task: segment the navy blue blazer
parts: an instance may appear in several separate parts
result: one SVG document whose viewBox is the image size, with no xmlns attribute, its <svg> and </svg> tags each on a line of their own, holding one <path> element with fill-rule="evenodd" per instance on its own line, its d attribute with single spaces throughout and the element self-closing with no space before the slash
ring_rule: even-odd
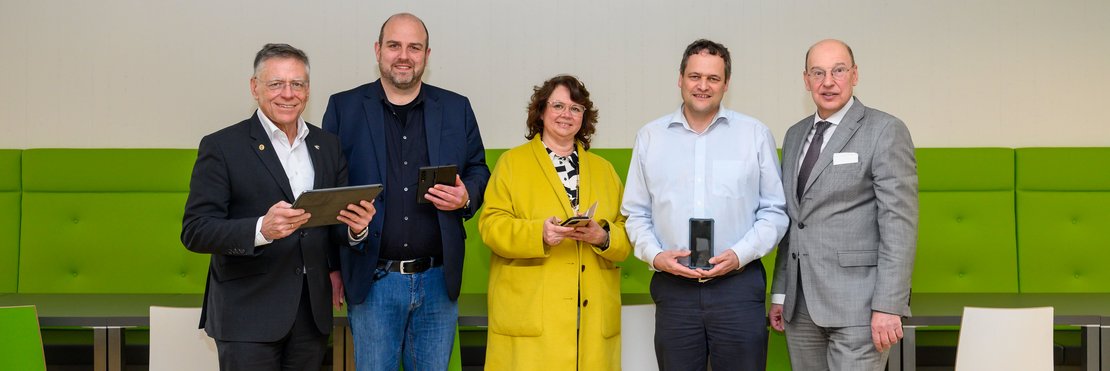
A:
<svg viewBox="0 0 1110 371">
<path fill-rule="evenodd" d="M 384 224 L 385 194 L 392 191 L 386 180 L 385 112 L 381 102 L 383 98 L 381 84 L 380 80 L 332 95 L 323 118 L 323 129 L 339 136 L 343 152 L 348 160 L 349 184 L 358 185 L 382 183 L 385 191 L 374 201 L 377 212 L 369 226 L 369 235 L 362 243 L 339 251 L 341 269 L 348 303 L 362 303 L 372 287 L 381 244 L 382 229 Z M 485 161 L 484 148 L 471 104 L 466 97 L 428 84 L 422 84 L 424 118 L 430 166 L 457 164 L 459 174 L 468 191 L 470 206 L 450 212 L 438 211 L 438 217 L 442 241 L 445 277 L 449 298 L 456 300 L 460 292 L 466 237 L 462 221 L 475 215 L 481 204 L 490 173 Z"/>
</svg>

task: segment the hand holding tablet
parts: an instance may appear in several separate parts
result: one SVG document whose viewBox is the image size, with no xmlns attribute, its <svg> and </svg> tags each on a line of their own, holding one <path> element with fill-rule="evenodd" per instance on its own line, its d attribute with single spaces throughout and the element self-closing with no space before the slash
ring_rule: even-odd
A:
<svg viewBox="0 0 1110 371">
<path fill-rule="evenodd" d="M 384 189 L 380 183 L 371 185 L 366 185 L 320 189 L 305 191 L 298 197 L 292 206 L 293 209 L 303 209 L 312 216 L 302 227 L 311 227 L 343 223 L 337 219 L 341 210 L 346 210 L 349 204 L 358 204 L 362 200 L 372 201 Z"/>
</svg>

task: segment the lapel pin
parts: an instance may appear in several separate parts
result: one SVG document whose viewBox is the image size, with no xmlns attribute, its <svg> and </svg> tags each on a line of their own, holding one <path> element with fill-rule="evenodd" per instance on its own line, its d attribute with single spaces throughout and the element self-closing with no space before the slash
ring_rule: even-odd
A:
<svg viewBox="0 0 1110 371">
<path fill-rule="evenodd" d="M 258 148 L 260 151 L 265 150 L 265 146 L 264 144 L 260 144 L 259 143 Z"/>
<path fill-rule="evenodd" d="M 320 148 L 320 146 L 318 145 L 314 145 L 314 148 L 317 150 L 321 149 Z"/>
</svg>

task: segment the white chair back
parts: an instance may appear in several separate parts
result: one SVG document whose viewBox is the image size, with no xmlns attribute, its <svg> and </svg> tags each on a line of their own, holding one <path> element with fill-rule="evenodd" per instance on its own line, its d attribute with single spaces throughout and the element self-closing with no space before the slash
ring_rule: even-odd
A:
<svg viewBox="0 0 1110 371">
<path fill-rule="evenodd" d="M 202 308 L 178 308 L 151 306 L 150 311 L 150 371 L 192 371 L 219 370 L 218 355 L 215 343 L 203 330 L 197 328 Z"/>
<path fill-rule="evenodd" d="M 622 305 L 621 330 L 621 340 L 622 370 L 651 371 L 659 371 L 654 350 L 655 316 L 655 305 L 650 303 L 645 305 Z"/>
<path fill-rule="evenodd" d="M 1053 370 L 1053 307 L 1033 308 L 985 308 L 965 307 L 960 330 L 955 371 L 960 371 L 1025 370 L 1023 371 Z"/>
</svg>

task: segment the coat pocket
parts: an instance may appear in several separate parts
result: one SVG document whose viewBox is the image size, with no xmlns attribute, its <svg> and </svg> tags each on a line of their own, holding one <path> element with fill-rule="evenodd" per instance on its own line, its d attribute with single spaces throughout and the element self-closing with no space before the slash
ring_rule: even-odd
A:
<svg viewBox="0 0 1110 371">
<path fill-rule="evenodd" d="M 878 252 L 874 250 L 862 250 L 858 251 L 842 251 L 838 252 L 838 260 L 841 267 L 875 266 L 877 265 L 878 259 Z"/>
<path fill-rule="evenodd" d="M 224 282 L 267 273 L 269 270 L 269 260 L 264 256 L 245 257 L 229 256 L 224 256 L 216 260 L 214 272 L 214 278 L 219 282 Z"/>
<path fill-rule="evenodd" d="M 496 333 L 508 336 L 533 337 L 543 335 L 543 265 L 527 266 L 517 266 L 505 265 L 500 267 L 497 276 L 490 286 L 489 300 L 489 329 Z"/>
<path fill-rule="evenodd" d="M 601 291 L 598 296 L 602 298 L 601 317 L 601 334 L 603 338 L 610 338 L 621 334 L 621 323 L 620 271 L 620 267 L 609 269 L 601 269 L 602 283 L 599 287 Z"/>
</svg>

